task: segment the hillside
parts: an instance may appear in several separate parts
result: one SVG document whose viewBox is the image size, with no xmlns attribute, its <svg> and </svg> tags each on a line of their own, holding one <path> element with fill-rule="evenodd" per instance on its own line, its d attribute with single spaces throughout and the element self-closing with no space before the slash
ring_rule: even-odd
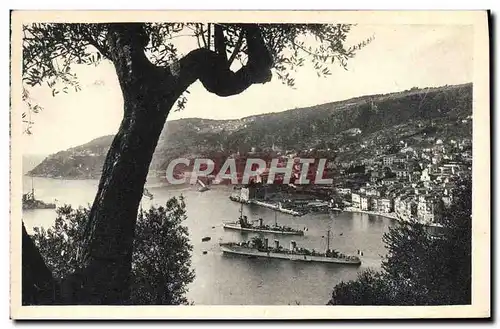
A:
<svg viewBox="0 0 500 329">
<path fill-rule="evenodd" d="M 37 166 L 47 157 L 46 155 L 38 154 L 23 154 L 22 157 L 22 170 L 23 174 L 26 174 Z"/>
<path fill-rule="evenodd" d="M 249 151 L 253 147 L 269 150 L 273 145 L 278 149 L 299 151 L 313 148 L 320 149 L 330 149 L 340 162 L 376 155 L 382 149 L 394 146 L 403 139 L 410 145 L 432 142 L 436 138 L 472 138 L 471 122 L 466 120 L 472 113 L 472 84 L 420 89 L 414 88 L 406 91 L 382 95 L 368 95 L 347 100 L 291 110 L 248 117 L 237 120 L 214 120 L 194 118 L 168 121 L 162 133 L 150 167 L 152 171 L 163 170 L 171 159 L 182 156 L 186 157 L 211 154 L 218 151 L 227 154 Z M 103 136 L 83 145 L 51 155 L 29 173 L 35 176 L 74 178 L 98 178 L 107 151 L 114 136 Z"/>
</svg>

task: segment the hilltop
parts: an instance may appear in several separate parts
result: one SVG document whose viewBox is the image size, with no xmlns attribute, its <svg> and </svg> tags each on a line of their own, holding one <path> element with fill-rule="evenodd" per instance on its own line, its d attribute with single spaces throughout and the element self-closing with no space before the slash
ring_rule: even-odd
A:
<svg viewBox="0 0 500 329">
<path fill-rule="evenodd" d="M 161 135 L 150 167 L 151 171 L 164 170 L 169 161 L 177 157 L 189 157 L 217 153 L 229 154 L 237 152 L 247 152 L 253 147 L 263 150 L 270 150 L 274 145 L 274 150 L 294 152 L 313 149 L 329 150 L 340 161 L 348 161 L 391 151 L 403 141 L 409 145 L 432 143 L 437 138 L 472 139 L 472 84 L 457 85 L 420 89 L 416 88 L 396 93 L 362 96 L 346 100 L 280 112 L 257 115 L 234 120 L 216 120 L 193 118 L 168 121 Z M 114 136 L 101 137 L 79 146 L 49 156 L 28 174 L 36 176 L 71 178 L 98 178 L 108 149 Z"/>
</svg>

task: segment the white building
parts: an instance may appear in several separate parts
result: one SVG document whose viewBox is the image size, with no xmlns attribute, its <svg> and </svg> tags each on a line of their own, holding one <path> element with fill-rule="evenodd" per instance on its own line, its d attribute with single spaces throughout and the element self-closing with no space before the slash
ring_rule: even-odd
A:
<svg viewBox="0 0 500 329">
<path fill-rule="evenodd" d="M 352 206 L 358 208 L 360 208 L 361 201 L 361 197 L 359 193 L 355 193 L 353 192 L 351 196 Z"/>
<path fill-rule="evenodd" d="M 430 224 L 434 223 L 439 220 L 442 214 L 442 205 L 443 201 L 441 199 L 429 196 L 421 195 L 418 199 L 417 210 L 417 214 L 418 220 L 424 224 Z"/>
<path fill-rule="evenodd" d="M 370 197 L 369 197 L 365 195 L 360 197 L 360 209 L 365 211 L 370 210 Z"/>
</svg>

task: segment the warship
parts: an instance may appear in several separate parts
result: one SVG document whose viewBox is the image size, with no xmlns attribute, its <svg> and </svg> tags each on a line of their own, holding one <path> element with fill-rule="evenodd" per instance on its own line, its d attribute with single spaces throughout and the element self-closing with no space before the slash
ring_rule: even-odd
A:
<svg viewBox="0 0 500 329">
<path fill-rule="evenodd" d="M 349 265 L 361 265 L 361 260 L 358 256 L 346 255 L 335 250 L 331 250 L 329 246 L 330 232 L 328 229 L 328 244 L 325 252 L 319 252 L 312 250 L 297 247 L 296 241 L 291 240 L 289 249 L 280 246 L 279 240 L 275 240 L 273 246 L 270 246 L 267 238 L 254 237 L 251 241 L 243 242 L 238 242 L 218 243 L 223 253 L 228 254 L 241 255 L 251 257 L 269 258 L 296 261 L 312 262 L 331 263 Z"/>
<path fill-rule="evenodd" d="M 261 218 L 258 219 L 258 224 L 256 225 L 248 221 L 247 216 L 243 215 L 243 204 L 241 204 L 239 220 L 235 222 L 227 222 L 223 223 L 223 228 L 235 230 L 250 232 L 267 233 L 275 234 L 292 235 L 304 235 L 304 230 L 295 229 L 287 226 L 282 226 L 278 225 L 277 220 L 277 212 L 275 212 L 275 221 L 274 225 L 267 225 L 263 224 L 263 219 Z"/>
<path fill-rule="evenodd" d="M 30 192 L 23 194 L 22 201 L 22 209 L 24 210 L 37 209 L 55 209 L 56 205 L 53 203 L 47 203 L 43 201 L 35 199 L 35 191 L 33 181 L 33 177 L 31 180 L 31 192 Z"/>
</svg>

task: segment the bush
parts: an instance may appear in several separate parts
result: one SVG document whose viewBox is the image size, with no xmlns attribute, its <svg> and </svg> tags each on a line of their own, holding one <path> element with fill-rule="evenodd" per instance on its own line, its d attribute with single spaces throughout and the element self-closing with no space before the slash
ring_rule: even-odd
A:
<svg viewBox="0 0 500 329">
<path fill-rule="evenodd" d="M 186 212 L 183 196 L 167 200 L 166 206 L 152 207 L 146 211 L 140 211 L 138 215 L 132 260 L 130 304 L 145 304 L 168 305 L 189 304 L 185 296 L 188 284 L 194 280 L 194 272 L 191 268 L 191 257 L 192 247 L 190 243 L 187 228 L 181 224 L 186 218 Z M 89 208 L 74 209 L 70 206 L 64 206 L 57 209 L 57 217 L 53 227 L 46 230 L 42 228 L 34 228 L 33 240 L 48 266 L 53 272 L 55 277 L 63 278 L 74 272 L 79 267 L 78 255 L 83 239 L 84 225 L 89 214 Z"/>
<path fill-rule="evenodd" d="M 335 286 L 332 294 L 332 298 L 328 303 L 328 305 L 391 305 L 391 290 L 382 273 L 371 270 L 367 270 L 358 274 L 357 279 L 349 282 L 342 282 Z"/>
</svg>

